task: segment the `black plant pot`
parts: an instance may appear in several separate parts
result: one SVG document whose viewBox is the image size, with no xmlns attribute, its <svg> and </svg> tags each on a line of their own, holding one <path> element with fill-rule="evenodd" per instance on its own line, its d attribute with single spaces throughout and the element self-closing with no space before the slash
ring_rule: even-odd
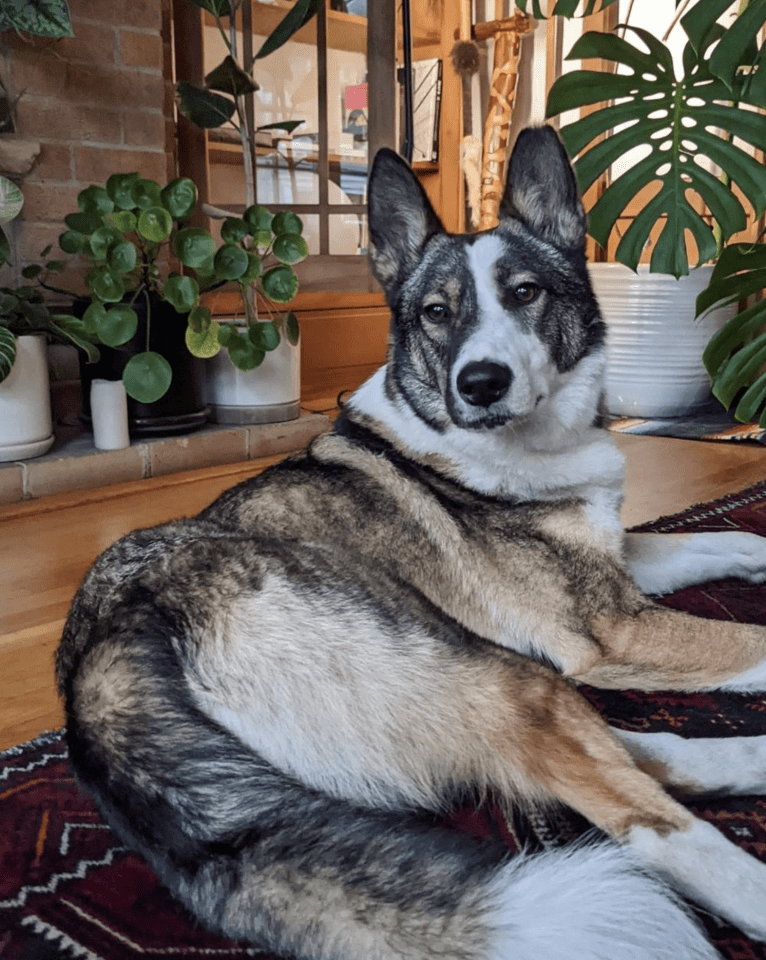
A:
<svg viewBox="0 0 766 960">
<path fill-rule="evenodd" d="M 191 355 L 185 345 L 186 316 L 179 313 L 166 301 L 152 300 L 150 348 L 159 353 L 169 361 L 173 372 L 171 385 L 167 393 L 156 402 L 145 404 L 128 397 L 128 414 L 130 435 L 135 437 L 184 434 L 199 429 L 207 421 L 208 413 L 204 397 L 204 361 Z M 100 358 L 96 363 L 87 363 L 80 350 L 80 367 L 83 395 L 83 420 L 91 422 L 90 389 L 93 379 L 119 380 L 129 359 L 146 349 L 146 304 L 140 297 L 133 306 L 139 318 L 136 336 L 127 344 L 117 347 L 99 346 Z M 79 316 L 83 315 L 89 301 L 80 301 L 74 305 L 73 312 Z"/>
</svg>

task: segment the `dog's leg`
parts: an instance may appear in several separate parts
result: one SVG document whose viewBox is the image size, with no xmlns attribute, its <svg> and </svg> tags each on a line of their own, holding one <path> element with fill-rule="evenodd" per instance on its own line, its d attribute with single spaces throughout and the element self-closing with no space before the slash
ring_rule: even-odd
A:
<svg viewBox="0 0 766 960">
<path fill-rule="evenodd" d="M 671 689 L 688 691 L 722 689 L 738 691 L 757 691 L 766 689 L 766 627 L 704 619 L 654 605 L 650 605 L 634 614 L 592 616 L 588 626 L 600 649 L 597 657 L 580 669 L 567 672 L 572 679 L 598 687 L 616 689 L 666 690 Z"/>
<path fill-rule="evenodd" d="M 611 728 L 627 748 L 637 765 L 664 784 L 688 795 L 726 794 L 731 795 L 766 794 L 766 736 L 690 739 L 668 732 L 646 733 Z"/>
<path fill-rule="evenodd" d="M 542 714 L 529 718 L 536 731 L 508 727 L 507 740 L 528 742 L 531 746 L 525 760 L 528 777 L 630 848 L 640 859 L 669 880 L 679 890 L 713 912 L 730 920 L 755 939 L 766 940 L 766 866 L 739 849 L 711 825 L 698 820 L 664 791 L 653 777 L 637 768 L 629 754 L 581 699 L 578 704 L 559 689 L 546 706 L 544 719 Z"/>
<path fill-rule="evenodd" d="M 740 531 L 681 534 L 627 533 L 625 537 L 625 558 L 631 574 L 642 591 L 648 594 L 661 595 L 694 584 L 725 577 L 740 577 L 756 584 L 766 580 L 766 538 Z"/>
</svg>

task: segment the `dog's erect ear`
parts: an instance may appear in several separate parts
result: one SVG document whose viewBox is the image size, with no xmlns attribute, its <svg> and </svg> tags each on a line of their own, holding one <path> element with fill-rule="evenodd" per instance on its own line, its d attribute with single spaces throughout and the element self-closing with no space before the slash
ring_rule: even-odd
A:
<svg viewBox="0 0 766 960">
<path fill-rule="evenodd" d="M 511 217 L 522 220 L 528 228 L 546 240 L 560 247 L 570 248 L 581 245 L 584 240 L 587 222 L 573 170 L 563 146 L 556 132 L 549 126 L 523 129 L 515 143 L 509 163 L 505 192 L 500 207 L 500 219 Z"/>
<path fill-rule="evenodd" d="M 443 227 L 421 185 L 407 163 L 391 150 L 383 147 L 375 156 L 368 187 L 368 204 L 371 258 L 375 275 L 387 293 L 415 268 L 424 245 L 429 238 L 443 231 Z"/>
</svg>

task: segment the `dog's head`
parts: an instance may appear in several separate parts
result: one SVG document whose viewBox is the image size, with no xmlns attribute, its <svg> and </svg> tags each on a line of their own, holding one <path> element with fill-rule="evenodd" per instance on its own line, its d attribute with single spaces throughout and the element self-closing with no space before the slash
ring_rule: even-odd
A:
<svg viewBox="0 0 766 960">
<path fill-rule="evenodd" d="M 392 150 L 380 150 L 375 159 L 369 184 L 369 220 L 373 269 L 386 294 L 393 318 L 388 373 L 395 390 L 430 427 L 440 430 L 452 424 L 466 429 L 490 429 L 527 419 L 556 395 L 585 358 L 602 352 L 605 331 L 588 279 L 584 246 L 586 221 L 571 166 L 556 133 L 550 127 L 530 128 L 521 133 L 511 155 L 498 228 L 473 235 L 448 235 L 413 172 Z"/>
</svg>

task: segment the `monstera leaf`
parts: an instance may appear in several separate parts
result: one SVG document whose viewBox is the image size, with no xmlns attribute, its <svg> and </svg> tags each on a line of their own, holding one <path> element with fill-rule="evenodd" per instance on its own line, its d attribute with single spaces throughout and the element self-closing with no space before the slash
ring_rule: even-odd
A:
<svg viewBox="0 0 766 960">
<path fill-rule="evenodd" d="M 730 5 L 724 0 L 708 0 L 695 6 L 680 21 L 688 39 L 683 56 L 683 73 L 677 78 L 668 47 L 645 30 L 629 28 L 629 37 L 638 39 L 640 46 L 617 34 L 586 33 L 574 46 L 568 58 L 601 58 L 628 72 L 612 74 L 581 69 L 561 76 L 550 91 L 546 114 L 553 116 L 567 110 L 603 103 L 601 109 L 562 127 L 561 134 L 568 152 L 574 157 L 579 186 L 584 191 L 614 163 L 639 146 L 644 153 L 634 166 L 614 178 L 589 213 L 589 233 L 603 247 L 626 205 L 651 184 L 655 192 L 629 225 L 616 250 L 616 259 L 634 269 L 656 222 L 665 221 L 651 257 L 651 270 L 681 276 L 689 271 L 685 240 L 687 230 L 694 237 L 700 263 L 715 256 L 719 248 L 712 228 L 695 208 L 701 199 L 719 225 L 723 242 L 746 226 L 747 210 L 731 187 L 703 165 L 704 159 L 719 167 L 744 196 L 759 217 L 766 208 L 766 181 L 763 165 L 733 138 L 759 150 L 766 149 L 766 122 L 752 107 L 766 107 L 766 76 L 755 38 L 766 21 L 766 0 L 752 0 L 746 10 L 725 33 L 715 20 Z"/>
<path fill-rule="evenodd" d="M 704 351 L 703 360 L 711 377 L 713 393 L 728 410 L 733 408 L 736 419 L 746 423 L 760 416 L 761 426 L 766 425 L 766 300 L 757 300 L 743 309 L 715 334 Z M 734 244 L 724 250 L 714 268 L 708 288 L 697 298 L 697 315 L 718 303 L 725 304 L 738 303 L 766 288 L 766 245 Z"/>
<path fill-rule="evenodd" d="M 576 16 L 587 16 L 604 9 L 616 1 L 614 0 L 567 0 L 556 0 L 554 7 L 546 15 L 555 16 L 563 16 L 569 18 Z M 537 19 L 545 19 L 546 13 L 541 6 L 541 0 L 516 0 L 517 7 L 524 13 L 529 13 Z"/>
</svg>

